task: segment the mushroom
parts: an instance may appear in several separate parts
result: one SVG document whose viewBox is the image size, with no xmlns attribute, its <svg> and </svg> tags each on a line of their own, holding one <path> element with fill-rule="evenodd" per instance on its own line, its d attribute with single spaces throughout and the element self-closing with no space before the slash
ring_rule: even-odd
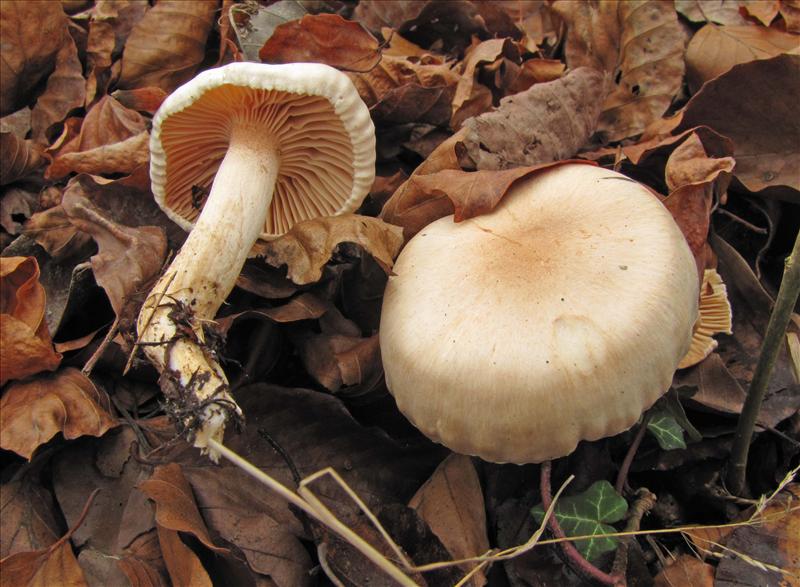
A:
<svg viewBox="0 0 800 587">
<path fill-rule="evenodd" d="M 244 263 L 258 239 L 272 239 L 288 231 L 295 223 L 310 218 L 351 212 L 359 206 L 374 180 L 375 137 L 369 113 L 348 77 L 329 66 L 306 63 L 279 65 L 235 63 L 202 73 L 170 94 L 155 115 L 151 137 L 151 182 L 156 201 L 171 219 L 190 232 L 181 250 L 148 295 L 138 318 L 139 343 L 161 374 L 160 382 L 171 403 L 171 413 L 195 434 L 195 446 L 206 448 L 210 437 L 221 441 L 227 418 L 242 415 L 229 393 L 229 384 L 204 330 L 232 289 Z"/>
<path fill-rule="evenodd" d="M 668 389 L 675 369 L 689 347 L 698 310 L 698 282 L 694 259 L 684 238 L 668 211 L 648 189 L 616 172 L 584 164 L 562 164 L 517 181 L 493 212 L 455 224 L 452 215 L 433 222 L 411 239 L 397 259 L 385 291 L 380 328 L 380 343 L 387 384 L 400 409 L 425 435 L 455 451 L 496 462 L 537 463 L 568 455 L 581 440 L 595 440 L 625 431 Z"/>
<path fill-rule="evenodd" d="M 712 337 L 716 334 L 732 334 L 732 310 L 727 294 L 727 289 L 721 277 L 715 269 L 705 269 L 700 289 L 699 306 L 699 316 L 695 324 L 691 346 L 686 354 L 678 365 L 679 369 L 687 368 L 698 364 L 711 354 L 718 347 L 718 342 Z"/>
</svg>

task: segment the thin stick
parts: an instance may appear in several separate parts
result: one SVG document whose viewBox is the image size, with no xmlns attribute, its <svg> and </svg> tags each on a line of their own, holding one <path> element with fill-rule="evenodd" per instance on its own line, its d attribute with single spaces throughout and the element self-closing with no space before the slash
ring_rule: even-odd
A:
<svg viewBox="0 0 800 587">
<path fill-rule="evenodd" d="M 616 482 L 615 487 L 616 492 L 621 495 L 626 484 L 628 473 L 635 456 L 647 430 L 647 426 L 652 416 L 652 412 L 647 412 L 644 417 L 636 434 L 627 452 L 619 471 Z"/>
<path fill-rule="evenodd" d="M 742 495 L 745 487 L 747 459 L 751 440 L 756 422 L 784 336 L 800 291 L 800 233 L 796 238 L 792 252 L 786 260 L 783 277 L 765 335 L 760 355 L 737 426 L 729 464 L 726 475 L 726 486 L 733 495 Z"/>
<path fill-rule="evenodd" d="M 81 371 L 86 377 L 89 377 L 96 363 L 102 356 L 110 343 L 118 331 L 120 317 L 117 315 L 104 338 L 90 358 L 85 364 Z"/>
<path fill-rule="evenodd" d="M 595 580 L 605 585 L 614 587 L 624 583 L 624 579 L 606 573 L 596 567 L 582 556 L 572 543 L 568 541 L 559 543 L 568 560 L 582 576 Z M 541 465 L 540 486 L 543 509 L 549 508 L 552 502 L 551 483 L 551 461 L 546 461 Z M 567 538 L 557 519 L 556 515 L 551 515 L 548 524 L 556 538 L 563 539 Z"/>
<path fill-rule="evenodd" d="M 644 515 L 653 508 L 657 500 L 657 496 L 645 488 L 640 488 L 637 492 L 637 499 L 629 510 L 625 530 L 629 532 L 634 532 L 640 529 L 641 521 Z M 620 540 L 612 567 L 611 575 L 618 577 L 625 577 L 628 564 L 628 553 L 633 537 L 627 537 Z"/>
</svg>

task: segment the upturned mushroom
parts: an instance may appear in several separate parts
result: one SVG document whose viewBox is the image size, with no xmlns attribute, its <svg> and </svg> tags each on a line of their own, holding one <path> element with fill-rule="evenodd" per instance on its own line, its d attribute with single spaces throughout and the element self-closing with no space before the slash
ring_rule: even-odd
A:
<svg viewBox="0 0 800 587">
<path fill-rule="evenodd" d="M 403 414 L 427 436 L 453 450 L 495 462 L 536 463 L 571 454 L 580 440 L 595 440 L 625 431 L 667 390 L 676 367 L 689 348 L 698 311 L 698 282 L 694 260 L 686 241 L 668 211 L 648 189 L 618 173 L 589 165 L 564 164 L 517 181 L 493 212 L 455 224 L 452 216 L 436 220 L 413 237 L 398 257 L 385 291 L 380 328 L 380 343 L 387 385 Z"/>
<path fill-rule="evenodd" d="M 236 63 L 204 72 L 169 95 L 154 117 L 151 138 L 151 181 L 156 200 L 172 221 L 191 231 L 179 253 L 148 295 L 138 319 L 139 344 L 161 374 L 160 382 L 172 405 L 171 411 L 194 435 L 195 446 L 206 448 L 209 437 L 220 441 L 230 415 L 242 415 L 229 393 L 229 384 L 204 331 L 231 290 L 257 239 L 277 238 L 303 219 L 351 212 L 359 206 L 374 180 L 375 137 L 369 113 L 347 76 L 329 66 L 305 63 L 282 65 Z"/>
</svg>

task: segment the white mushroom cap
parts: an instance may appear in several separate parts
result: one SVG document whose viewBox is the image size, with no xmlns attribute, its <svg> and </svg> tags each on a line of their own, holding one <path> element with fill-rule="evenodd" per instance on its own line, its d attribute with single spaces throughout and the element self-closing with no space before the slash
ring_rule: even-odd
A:
<svg viewBox="0 0 800 587">
<path fill-rule="evenodd" d="M 234 63 L 203 72 L 171 94 L 154 117 L 150 145 L 152 190 L 158 203 L 171 219 L 187 231 L 192 228 L 227 149 L 231 129 L 235 124 L 250 123 L 255 127 L 270 129 L 262 135 L 266 145 L 279 151 L 280 165 L 272 202 L 260 238 L 268 239 L 283 234 L 295 223 L 310 218 L 353 212 L 368 193 L 374 179 L 375 137 L 369 112 L 347 76 L 326 65 L 313 63 L 274 65 L 251 63 Z"/>
<path fill-rule="evenodd" d="M 457 452 L 479 456 L 489 461 L 521 463 L 539 462 L 570 454 L 581 440 L 597 440 L 626 430 L 668 389 L 675 368 L 688 349 L 698 309 L 698 285 L 694 259 L 683 236 L 667 210 L 646 188 L 615 172 L 588 165 L 566 163 L 517 182 L 493 212 L 456 224 L 451 215 L 428 225 L 409 242 L 397 260 L 385 292 L 379 338 L 387 383 L 400 409 L 424 434 Z"/>
</svg>

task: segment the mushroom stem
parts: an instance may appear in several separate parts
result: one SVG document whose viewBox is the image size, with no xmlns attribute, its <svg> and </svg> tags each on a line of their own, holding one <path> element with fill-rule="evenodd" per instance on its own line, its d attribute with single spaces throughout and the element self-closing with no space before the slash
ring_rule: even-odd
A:
<svg viewBox="0 0 800 587">
<path fill-rule="evenodd" d="M 202 212 L 180 251 L 147 297 L 138 319 L 139 344 L 161 374 L 160 383 L 172 403 L 172 414 L 195 434 L 194 444 L 208 452 L 214 462 L 219 455 L 207 445 L 209 437 L 221 442 L 227 420 L 232 413 L 241 419 L 241 412 L 229 392 L 229 385 L 215 352 L 207 342 L 203 327 L 213 320 L 220 306 L 232 289 L 246 259 L 259 235 L 264 229 L 265 219 L 270 205 L 280 163 L 279 154 L 276 148 L 264 149 L 264 129 L 242 124 L 233 126 L 227 152 L 220 166 Z"/>
</svg>

